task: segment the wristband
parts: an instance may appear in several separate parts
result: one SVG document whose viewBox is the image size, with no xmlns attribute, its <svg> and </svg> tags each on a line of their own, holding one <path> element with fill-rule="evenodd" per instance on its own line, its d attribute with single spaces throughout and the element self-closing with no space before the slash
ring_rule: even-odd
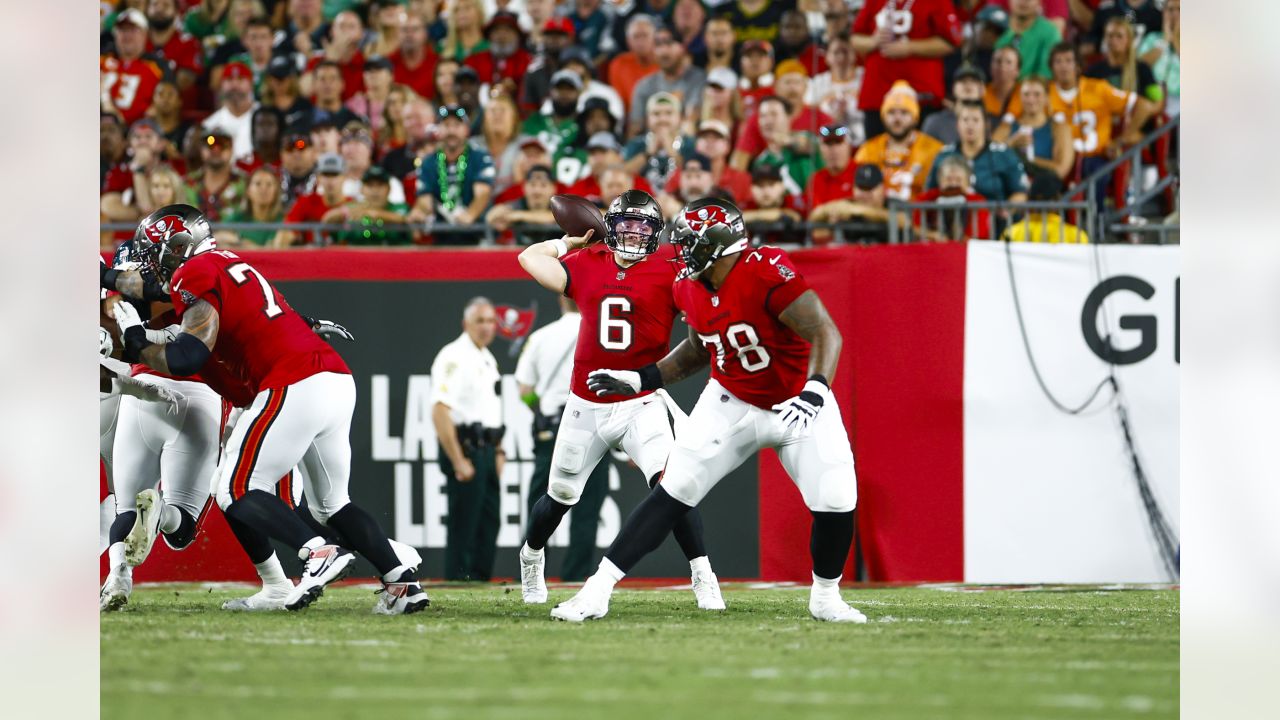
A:
<svg viewBox="0 0 1280 720">
<path fill-rule="evenodd" d="M 651 364 L 641 368 L 637 371 L 640 377 L 640 390 L 644 391 L 649 390 L 655 390 L 663 387 L 661 373 L 656 363 Z"/>
<path fill-rule="evenodd" d="M 100 276 L 100 284 L 101 288 L 113 291 L 117 291 L 116 284 L 120 271 L 113 269 L 107 269 L 105 265 L 101 265 L 102 269 Z"/>
<path fill-rule="evenodd" d="M 807 381 L 801 393 L 798 395 L 799 399 L 804 401 L 816 408 L 820 408 L 824 405 L 825 395 L 830 389 L 824 383 L 820 381 L 821 376 L 814 376 L 820 379 L 811 379 Z"/>
<path fill-rule="evenodd" d="M 562 257 L 568 253 L 568 247 L 566 242 L 561 238 L 557 238 L 549 241 L 556 249 L 558 258 Z"/>
<path fill-rule="evenodd" d="M 829 390 L 830 386 L 828 381 L 826 377 L 820 374 L 814 374 L 808 378 L 808 381 L 821 383 L 825 387 Z"/>
<path fill-rule="evenodd" d="M 121 333 L 126 344 L 121 355 L 126 362 L 138 362 L 142 351 L 153 344 L 147 337 L 145 329 L 140 325 L 131 325 Z"/>
</svg>

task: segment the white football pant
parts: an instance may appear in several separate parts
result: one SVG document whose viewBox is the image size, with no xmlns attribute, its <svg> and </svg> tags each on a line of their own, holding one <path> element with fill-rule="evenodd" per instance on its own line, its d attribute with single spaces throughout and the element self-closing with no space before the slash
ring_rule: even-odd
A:
<svg viewBox="0 0 1280 720">
<path fill-rule="evenodd" d="M 666 404 L 658 393 L 618 402 L 594 403 L 570 394 L 561 418 L 553 453 L 547 494 L 563 505 L 573 505 L 577 503 L 588 479 L 606 452 L 615 447 L 621 447 L 638 467 L 647 480 L 663 469 L 674 442 L 672 428 Z"/>
</svg>

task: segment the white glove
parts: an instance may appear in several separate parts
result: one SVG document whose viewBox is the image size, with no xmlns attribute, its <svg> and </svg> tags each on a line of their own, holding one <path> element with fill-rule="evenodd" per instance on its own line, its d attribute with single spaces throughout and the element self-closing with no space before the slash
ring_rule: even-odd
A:
<svg viewBox="0 0 1280 720">
<path fill-rule="evenodd" d="M 180 325 L 173 324 L 160 330 L 147 329 L 146 334 L 147 340 L 154 344 L 165 344 L 174 341 L 182 331 Z"/>
<path fill-rule="evenodd" d="M 824 403 L 828 390 L 827 386 L 816 380 L 808 380 L 801 393 L 785 402 L 774 405 L 773 410 L 777 411 L 776 422 L 784 434 L 791 433 L 798 438 L 805 435 L 815 420 Z"/>
<path fill-rule="evenodd" d="M 142 327 L 142 322 L 136 310 L 131 303 L 123 301 L 114 304 L 112 309 L 113 315 L 118 325 L 123 336 L 128 329 L 135 326 Z"/>
<path fill-rule="evenodd" d="M 639 372 L 623 370 L 597 370 L 589 373 L 587 382 L 588 388 L 598 396 L 611 395 L 635 395 L 641 391 L 641 378 Z"/>
<path fill-rule="evenodd" d="M 101 357 L 110 357 L 114 349 L 114 344 L 110 332 L 104 328 L 99 327 L 100 337 L 100 343 L 99 352 Z"/>
<path fill-rule="evenodd" d="M 167 405 L 166 410 L 169 414 L 177 415 L 181 403 L 186 399 L 182 393 L 172 389 L 140 380 L 136 377 L 122 376 L 117 379 L 121 394 L 130 395 L 146 401 L 162 403 Z"/>
<path fill-rule="evenodd" d="M 140 264 L 136 262 L 128 261 L 114 266 L 112 269 L 116 270 L 122 273 L 137 270 L 140 268 Z"/>
<path fill-rule="evenodd" d="M 330 321 L 321 319 L 317 319 L 312 326 L 313 332 L 318 335 L 327 340 L 331 340 L 336 337 L 340 337 L 351 342 L 355 341 L 354 335 L 343 326 L 337 323 Z"/>
</svg>

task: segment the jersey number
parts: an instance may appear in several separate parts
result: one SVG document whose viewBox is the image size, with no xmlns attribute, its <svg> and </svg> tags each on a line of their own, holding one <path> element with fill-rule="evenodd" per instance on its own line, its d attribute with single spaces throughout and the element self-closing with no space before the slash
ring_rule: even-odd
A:
<svg viewBox="0 0 1280 720">
<path fill-rule="evenodd" d="M 743 369 L 750 373 L 758 372 L 768 367 L 771 361 L 771 357 L 765 348 L 759 345 L 759 337 L 754 327 L 747 323 L 741 322 L 729 326 L 725 333 L 725 339 L 735 352 Z M 719 334 L 707 335 L 699 334 L 698 336 L 715 356 L 717 368 L 723 372 L 726 356 L 725 343 Z"/>
<path fill-rule="evenodd" d="M 251 273 L 262 289 L 265 301 L 264 312 L 268 318 L 274 318 L 284 313 L 282 308 L 276 303 L 272 289 L 266 281 L 259 273 L 246 263 L 240 262 L 227 267 L 227 271 L 232 277 L 238 286 L 245 284 L 248 280 Z"/>
<path fill-rule="evenodd" d="M 625 351 L 631 347 L 633 335 L 632 324 L 625 316 L 630 314 L 632 308 L 630 300 L 624 297 L 607 297 L 601 303 L 601 308 L 599 326 L 599 338 L 601 346 L 607 350 L 618 351 Z"/>
</svg>

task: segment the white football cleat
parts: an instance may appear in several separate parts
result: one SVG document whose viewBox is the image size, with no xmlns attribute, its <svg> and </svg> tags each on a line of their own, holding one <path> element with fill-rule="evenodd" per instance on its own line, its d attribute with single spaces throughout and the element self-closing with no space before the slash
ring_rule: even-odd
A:
<svg viewBox="0 0 1280 720">
<path fill-rule="evenodd" d="M 699 609 L 715 611 L 724 611 L 726 607 L 718 583 L 718 577 L 709 570 L 694 572 L 691 577 L 693 591 L 695 595 Z"/>
<path fill-rule="evenodd" d="M 148 556 L 160 532 L 159 526 L 165 504 L 156 489 L 147 489 L 138 493 L 136 497 L 137 510 L 135 522 L 128 535 L 124 540 L 126 552 L 125 558 L 129 566 L 136 567 L 142 564 Z"/>
<path fill-rule="evenodd" d="M 411 614 L 426 609 L 430 604 L 428 595 L 421 587 L 417 580 L 388 583 L 384 582 L 382 590 L 378 591 L 379 598 L 373 609 L 374 614 L 389 615 Z"/>
<path fill-rule="evenodd" d="M 580 623 L 586 620 L 602 618 L 608 613 L 611 591 L 602 589 L 595 586 L 590 577 L 580 591 L 570 599 L 555 606 L 550 612 L 551 618 L 571 622 Z"/>
<path fill-rule="evenodd" d="M 420 553 L 413 547 L 393 539 L 387 539 L 396 555 L 399 562 L 416 571 L 421 564 L 422 560 Z"/>
<path fill-rule="evenodd" d="M 519 553 L 519 560 L 521 572 L 521 590 L 524 604 L 542 604 L 548 601 L 548 591 L 545 581 L 544 573 L 545 563 L 545 550 L 532 556 L 526 555 L 525 548 L 523 545 Z"/>
<path fill-rule="evenodd" d="M 294 588 L 292 584 L 286 581 L 285 583 L 266 585 L 258 592 L 251 596 L 229 600 L 223 603 L 222 609 L 230 611 L 250 612 L 284 610 L 286 601 Z"/>
<path fill-rule="evenodd" d="M 308 606 L 321 596 L 325 586 L 342 578 L 348 573 L 356 558 L 354 554 L 336 545 L 324 545 L 310 552 L 305 564 L 303 573 L 297 584 L 286 599 L 285 608 L 291 611 L 299 610 Z"/>
<path fill-rule="evenodd" d="M 809 605 L 809 610 L 813 618 L 820 621 L 843 623 L 853 623 L 862 624 L 868 621 L 865 615 L 845 602 L 837 593 L 827 594 L 811 594 Z"/>
<path fill-rule="evenodd" d="M 100 611 L 105 612 L 117 611 L 127 603 L 131 594 L 132 586 L 132 580 L 127 566 L 121 566 L 122 573 L 110 572 L 100 592 Z"/>
</svg>

